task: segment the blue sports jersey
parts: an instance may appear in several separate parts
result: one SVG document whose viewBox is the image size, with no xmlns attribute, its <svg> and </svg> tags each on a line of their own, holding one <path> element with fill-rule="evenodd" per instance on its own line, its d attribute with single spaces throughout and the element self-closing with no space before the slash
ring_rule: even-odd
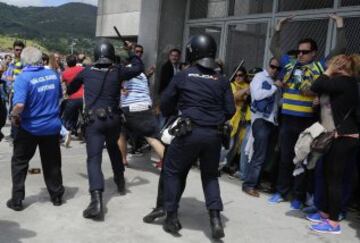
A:
<svg viewBox="0 0 360 243">
<path fill-rule="evenodd" d="M 61 123 L 59 115 L 59 101 L 62 96 L 61 83 L 58 75 L 54 70 L 45 69 L 42 67 L 26 67 L 20 75 L 16 79 L 14 83 L 14 94 L 13 101 L 14 105 L 19 104 L 24 104 L 24 109 L 21 115 L 21 127 L 32 134 L 37 136 L 50 135 L 54 135 L 59 133 L 61 128 Z"/>
</svg>

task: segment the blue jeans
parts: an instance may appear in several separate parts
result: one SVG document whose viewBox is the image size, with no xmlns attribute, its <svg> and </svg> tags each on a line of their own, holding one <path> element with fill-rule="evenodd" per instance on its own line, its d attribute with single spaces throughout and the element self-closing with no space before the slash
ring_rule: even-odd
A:
<svg viewBox="0 0 360 243">
<path fill-rule="evenodd" d="M 245 180 L 247 173 L 248 163 L 249 165 L 248 157 L 245 153 L 245 149 L 249 138 L 251 126 L 250 122 L 249 124 L 246 124 L 246 130 L 241 146 L 241 150 L 239 164 L 240 179 L 243 180 Z"/>
<path fill-rule="evenodd" d="M 254 138 L 254 142 L 253 146 L 254 152 L 250 163 L 248 166 L 247 174 L 245 180 L 243 184 L 243 188 L 255 188 L 258 183 L 259 178 L 261 170 L 266 158 L 267 150 L 270 139 L 270 136 L 274 127 L 273 124 L 263 119 L 256 119 L 252 125 L 252 131 Z"/>
</svg>

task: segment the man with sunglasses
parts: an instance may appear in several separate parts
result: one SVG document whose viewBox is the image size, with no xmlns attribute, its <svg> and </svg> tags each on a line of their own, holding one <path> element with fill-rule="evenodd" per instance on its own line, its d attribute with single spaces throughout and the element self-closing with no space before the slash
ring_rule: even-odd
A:
<svg viewBox="0 0 360 243">
<path fill-rule="evenodd" d="M 292 19 L 294 16 L 287 17 L 280 20 L 275 29 L 275 33 L 272 39 L 270 49 L 276 59 L 281 60 L 283 70 L 279 76 L 283 83 L 284 87 L 282 110 L 282 117 L 279 137 L 280 153 L 280 159 L 277 184 L 276 189 L 278 191 L 267 200 L 272 204 L 276 204 L 284 200 L 289 195 L 291 190 L 293 191 L 291 206 L 292 209 L 301 209 L 306 198 L 306 172 L 293 178 L 292 173 L 294 166 L 293 162 L 294 154 L 294 147 L 300 133 L 315 122 L 315 118 L 313 109 L 315 96 L 310 90 L 311 84 L 323 73 L 326 59 L 344 52 L 345 48 L 345 38 L 343 18 L 334 14 L 328 16 L 336 22 L 337 30 L 337 44 L 328 57 L 320 61 L 316 60 L 318 48 L 316 42 L 310 38 L 306 38 L 299 41 L 297 49 L 292 55 L 282 55 L 280 44 L 280 34 L 282 25 Z"/>
<path fill-rule="evenodd" d="M 134 48 L 134 54 L 140 58 L 142 58 L 144 53 L 144 47 L 141 45 L 140 44 L 136 44 Z M 147 78 L 149 78 L 154 74 L 155 70 L 155 66 L 153 65 L 152 65 L 146 70 L 145 74 Z"/>
<path fill-rule="evenodd" d="M 275 58 L 271 58 L 268 67 L 263 71 L 256 74 L 250 84 L 251 104 L 251 124 L 252 134 L 254 138 L 253 149 L 254 151 L 250 162 L 247 168 L 247 171 L 243 185 L 243 191 L 249 195 L 255 197 L 259 197 L 259 192 L 255 189 L 258 183 L 261 170 L 266 158 L 268 146 L 274 126 L 277 125 L 277 113 L 278 109 L 276 96 L 278 88 L 282 86 L 280 81 L 273 82 L 280 69 L 279 62 Z"/>
</svg>

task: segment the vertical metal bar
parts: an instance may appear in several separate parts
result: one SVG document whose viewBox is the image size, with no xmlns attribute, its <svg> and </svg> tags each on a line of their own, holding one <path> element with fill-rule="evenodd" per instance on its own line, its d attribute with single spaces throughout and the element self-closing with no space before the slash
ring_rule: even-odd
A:
<svg viewBox="0 0 360 243">
<path fill-rule="evenodd" d="M 183 42 L 182 53 L 183 53 L 182 58 L 183 61 L 186 61 L 185 58 L 186 48 L 187 41 L 189 37 L 190 30 L 189 30 L 190 28 L 188 24 L 186 24 L 184 30 L 183 38 Z"/>
<path fill-rule="evenodd" d="M 267 33 L 265 45 L 265 49 L 263 61 L 263 66 L 265 67 L 272 56 L 272 55 L 270 51 L 270 41 L 273 34 L 273 26 L 274 26 L 276 22 L 276 18 L 275 16 L 278 8 L 279 2 L 279 0 L 273 0 L 272 14 L 270 20 L 269 18 L 267 29 Z"/>
<path fill-rule="evenodd" d="M 183 40 L 182 53 L 185 54 L 186 48 L 187 40 L 189 36 L 189 24 L 187 23 L 189 19 L 190 13 L 190 2 L 193 0 L 185 0 L 187 1 L 186 5 L 185 22 L 183 36 Z M 182 60 L 186 61 L 185 59 L 185 55 L 182 55 Z"/>
<path fill-rule="evenodd" d="M 186 10 L 185 19 L 186 17 L 185 21 L 187 22 L 190 18 L 190 11 L 191 1 L 194 1 L 192 0 L 186 0 L 187 2 L 186 6 Z"/>
<path fill-rule="evenodd" d="M 333 24 L 331 20 L 329 18 L 328 25 L 328 29 L 327 34 L 325 53 L 325 58 L 330 52 L 330 51 L 334 45 L 335 39 Z"/>
<path fill-rule="evenodd" d="M 229 17 L 230 15 L 229 14 L 230 4 L 230 0 L 226 0 L 226 4 L 225 11 L 226 14 L 225 17 Z"/>
<path fill-rule="evenodd" d="M 219 56 L 223 61 L 225 64 L 226 52 L 227 41 L 228 33 L 227 26 L 226 22 L 224 22 L 221 27 L 221 34 L 220 43 Z"/>
<path fill-rule="evenodd" d="M 263 60 L 263 67 L 266 67 L 266 65 L 270 59 L 270 58 L 272 55 L 269 48 L 270 46 L 270 39 L 272 26 L 271 24 L 272 22 L 270 18 L 269 21 L 267 23 L 267 31 L 265 44 L 265 48 Z"/>
<path fill-rule="evenodd" d="M 227 40 L 228 34 L 226 21 L 223 21 L 221 28 L 220 48 L 219 51 L 219 58 L 222 59 L 223 62 L 226 63 L 225 59 L 226 57 L 226 52 Z M 225 18 L 229 16 L 229 14 L 230 0 L 224 0 L 226 1 L 225 8 Z"/>
</svg>

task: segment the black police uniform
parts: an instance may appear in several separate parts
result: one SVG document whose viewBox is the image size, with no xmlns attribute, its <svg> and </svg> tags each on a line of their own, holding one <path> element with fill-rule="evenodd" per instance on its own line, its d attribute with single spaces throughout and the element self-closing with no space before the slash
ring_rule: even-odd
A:
<svg viewBox="0 0 360 243">
<path fill-rule="evenodd" d="M 164 167 L 165 187 L 165 208 L 167 212 L 172 212 L 177 211 L 181 192 L 181 179 L 183 174 L 187 173 L 191 166 L 191 163 L 198 158 L 200 159 L 201 178 L 206 201 L 206 205 L 209 210 L 223 210 L 218 181 L 218 169 L 222 139 L 218 129 L 226 120 L 230 119 L 235 112 L 234 98 L 230 87 L 230 83 L 214 71 L 195 65 L 180 73 L 175 76 L 161 97 L 161 111 L 166 116 L 174 115 L 177 106 L 183 117 L 189 118 L 192 122 L 192 132 L 184 136 L 175 138 L 168 149 Z"/>
<path fill-rule="evenodd" d="M 90 191 L 98 190 L 102 191 L 104 188 L 104 180 L 101 168 L 102 152 L 105 141 L 115 176 L 123 173 L 124 169 L 122 161 L 121 153 L 118 147 L 117 142 L 120 134 L 121 124 L 121 113 L 119 109 L 119 105 L 121 85 L 121 81 L 130 79 L 140 74 L 144 69 L 142 61 L 134 55 L 131 60 L 132 67 L 112 66 L 109 68 L 104 68 L 88 67 L 77 76 L 74 80 L 67 88 L 67 93 L 71 94 L 75 92 L 84 84 L 85 109 L 87 113 L 92 113 L 85 131 L 87 155 L 87 163 Z M 102 118 L 97 114 L 103 110 L 107 111 L 106 117 Z"/>
</svg>

